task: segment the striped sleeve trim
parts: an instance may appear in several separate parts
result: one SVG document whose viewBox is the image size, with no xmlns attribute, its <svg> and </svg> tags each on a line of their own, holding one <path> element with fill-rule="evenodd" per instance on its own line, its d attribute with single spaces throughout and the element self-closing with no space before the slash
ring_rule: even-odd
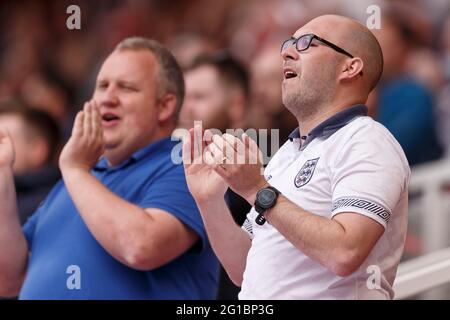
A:
<svg viewBox="0 0 450 320">
<path fill-rule="evenodd" d="M 365 199 L 358 198 L 354 197 L 343 197 L 335 200 L 332 205 L 332 213 L 342 208 L 354 208 L 361 209 L 373 215 L 374 215 L 382 220 L 386 223 L 389 221 L 391 214 L 387 209 L 380 205 Z"/>
<path fill-rule="evenodd" d="M 253 230 L 251 221 L 247 218 L 246 219 L 243 224 L 241 228 L 249 235 L 250 239 L 253 239 Z"/>
</svg>

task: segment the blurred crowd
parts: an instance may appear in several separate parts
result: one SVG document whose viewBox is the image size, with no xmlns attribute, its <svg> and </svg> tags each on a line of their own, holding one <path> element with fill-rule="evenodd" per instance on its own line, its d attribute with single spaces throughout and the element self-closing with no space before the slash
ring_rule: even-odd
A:
<svg viewBox="0 0 450 320">
<path fill-rule="evenodd" d="M 371 14 L 366 11 L 372 3 L 381 7 L 381 29 L 373 30 L 383 49 L 385 64 L 382 80 L 368 102 L 370 115 L 386 126 L 401 144 L 412 166 L 445 157 L 450 151 L 450 0 L 399 0 L 395 1 L 359 0 L 165 0 L 35 1 L 5 1 L 0 2 L 0 125 L 8 127 L 17 151 L 15 170 L 19 202 L 24 207 L 22 221 L 33 211 L 59 176 L 55 163 L 61 146 L 70 133 L 73 116 L 91 96 L 95 85 L 95 76 L 104 57 L 125 37 L 139 35 L 156 39 L 169 47 L 185 71 L 187 93 L 180 119 L 180 127 L 191 127 L 194 120 L 203 120 L 207 127 L 223 130 L 230 128 L 279 129 L 280 146 L 298 123 L 281 104 L 282 61 L 279 54 L 281 42 L 288 37 L 305 22 L 318 15 L 332 13 L 347 15 L 365 23 Z M 81 30 L 68 30 L 66 8 L 74 3 L 81 8 Z"/>
<path fill-rule="evenodd" d="M 365 11 L 373 3 L 381 7 L 381 30 L 374 30 L 382 45 L 385 57 L 384 78 L 370 102 L 371 114 L 389 128 L 404 147 L 412 165 L 437 158 L 450 146 L 450 112 L 447 107 L 450 97 L 449 81 L 450 77 L 450 3 L 444 0 L 422 1 L 355 1 L 345 0 L 323 1 L 299 0 L 217 0 L 213 1 L 201 0 L 148 1 L 136 0 L 64 1 L 45 1 L 2 1 L 0 5 L 1 24 L 0 45 L 0 102 L 18 99 L 25 104 L 48 112 L 59 123 L 65 136 L 69 133 L 73 115 L 91 95 L 100 61 L 120 40 L 128 36 L 139 35 L 154 38 L 169 46 L 183 67 L 188 68 L 198 55 L 224 50 L 240 62 L 249 71 L 250 91 L 245 116 L 245 126 L 255 128 L 279 128 L 286 131 L 296 124 L 282 106 L 280 96 L 282 75 L 280 66 L 279 47 L 282 40 L 290 36 L 297 27 L 314 16 L 326 13 L 337 13 L 353 17 L 365 23 L 371 14 Z M 81 11 L 81 30 L 68 30 L 66 20 L 69 16 L 65 9 L 72 4 L 77 4 Z"/>
</svg>

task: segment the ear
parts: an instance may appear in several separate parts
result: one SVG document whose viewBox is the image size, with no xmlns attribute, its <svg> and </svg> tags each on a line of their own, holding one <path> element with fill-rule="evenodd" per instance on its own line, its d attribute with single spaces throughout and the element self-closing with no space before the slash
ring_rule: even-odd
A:
<svg viewBox="0 0 450 320">
<path fill-rule="evenodd" d="M 356 79 L 362 72 L 364 64 L 363 63 L 362 59 L 358 57 L 355 57 L 350 59 L 346 59 L 345 63 L 342 70 L 341 77 L 339 78 L 349 80 Z"/>
<path fill-rule="evenodd" d="M 164 122 L 171 118 L 175 115 L 176 111 L 176 109 L 177 99 L 175 95 L 170 93 L 166 93 L 168 94 L 163 95 L 163 97 L 159 99 L 158 108 L 158 119 L 160 122 Z"/>
</svg>

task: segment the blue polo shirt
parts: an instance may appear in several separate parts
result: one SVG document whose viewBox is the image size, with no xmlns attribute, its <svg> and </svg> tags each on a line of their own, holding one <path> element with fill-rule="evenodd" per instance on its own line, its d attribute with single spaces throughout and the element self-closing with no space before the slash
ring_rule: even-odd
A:
<svg viewBox="0 0 450 320">
<path fill-rule="evenodd" d="M 20 294 L 20 299 L 214 299 L 217 289 L 219 265 L 208 241 L 204 226 L 194 200 L 188 190 L 182 165 L 175 165 L 171 159 L 172 148 L 178 143 L 166 138 L 149 145 L 135 153 L 121 165 L 113 168 L 109 167 L 105 159 L 101 159 L 92 171 L 93 175 L 109 189 L 120 197 L 142 208 L 156 208 L 164 210 L 173 215 L 197 233 L 200 239 L 191 249 L 166 265 L 150 271 L 140 271 L 129 268 L 109 255 L 91 234 L 71 199 L 62 180 L 58 182 L 40 207 L 23 228 L 31 252 L 26 278 Z"/>
</svg>

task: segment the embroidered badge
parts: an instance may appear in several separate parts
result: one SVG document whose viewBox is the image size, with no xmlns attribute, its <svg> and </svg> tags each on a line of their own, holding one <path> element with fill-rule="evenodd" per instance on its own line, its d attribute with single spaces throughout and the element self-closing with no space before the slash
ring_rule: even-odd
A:
<svg viewBox="0 0 450 320">
<path fill-rule="evenodd" d="M 307 184 L 310 180 L 313 174 L 319 158 L 314 158 L 316 159 L 311 159 L 306 161 L 306 162 L 302 167 L 296 176 L 294 182 L 296 187 L 299 188 Z"/>
</svg>

